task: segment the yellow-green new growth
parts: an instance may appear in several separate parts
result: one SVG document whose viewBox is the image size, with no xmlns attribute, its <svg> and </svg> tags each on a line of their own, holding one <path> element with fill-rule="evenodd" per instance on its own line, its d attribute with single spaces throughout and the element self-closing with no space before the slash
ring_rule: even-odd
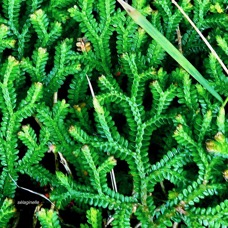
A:
<svg viewBox="0 0 228 228">
<path fill-rule="evenodd" d="M 143 15 L 134 8 L 122 0 L 117 0 L 123 7 L 136 23 L 144 29 L 157 43 L 161 45 L 164 50 L 174 59 L 191 75 L 201 84 L 215 97 L 221 102 L 223 101 L 220 95 L 210 86 L 208 82 L 198 71 L 178 50 L 178 49 L 174 47 L 172 43 L 157 30 Z"/>
</svg>

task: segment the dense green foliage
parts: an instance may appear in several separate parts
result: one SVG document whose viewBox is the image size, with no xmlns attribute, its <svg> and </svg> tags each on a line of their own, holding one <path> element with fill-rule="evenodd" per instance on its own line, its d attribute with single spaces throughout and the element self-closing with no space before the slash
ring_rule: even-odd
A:
<svg viewBox="0 0 228 228">
<path fill-rule="evenodd" d="M 35 207 L 33 221 L 45 227 L 65 227 L 98 228 L 109 222 L 113 227 L 173 227 L 178 225 L 182 227 L 228 227 L 228 217 L 227 182 L 228 176 L 228 121 L 226 111 L 226 101 L 222 104 L 183 70 L 143 29 L 139 28 L 114 0 L 27 0 L 0 0 L 0 227 L 14 227 L 17 222 L 22 223 L 23 218 L 18 209 L 18 201 L 23 200 L 22 187 L 26 186 L 31 190 L 50 197 L 51 205 L 46 199 L 39 196 L 40 204 Z M 166 36 L 201 73 L 225 101 L 228 95 L 228 78 L 194 30 L 169 0 L 133 0 L 132 5 L 140 11 L 162 33 Z M 180 4 L 208 39 L 226 65 L 228 64 L 227 1 L 183 0 Z M 86 75 L 90 79 L 95 95 L 91 95 Z M 66 213 L 71 214 L 74 219 L 68 220 Z M 113 173 L 118 187 L 114 186 Z M 182 38 L 177 35 L 178 27 Z M 25 180 L 29 180 L 30 185 L 26 185 Z M 27 191 L 26 194 L 35 195 Z"/>
</svg>

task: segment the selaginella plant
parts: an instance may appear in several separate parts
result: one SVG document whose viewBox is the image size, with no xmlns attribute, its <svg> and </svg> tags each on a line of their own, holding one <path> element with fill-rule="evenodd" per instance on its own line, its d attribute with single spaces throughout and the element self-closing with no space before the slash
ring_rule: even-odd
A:
<svg viewBox="0 0 228 228">
<path fill-rule="evenodd" d="M 33 207 L 33 226 L 52 227 L 130 227 L 228 227 L 228 218 L 227 182 L 228 176 L 228 124 L 226 110 L 228 79 L 220 66 L 193 29 L 169 0 L 141 1 L 132 0 L 132 5 L 140 11 L 201 73 L 224 100 L 223 104 L 210 94 L 203 86 L 198 83 L 165 52 L 163 47 L 158 44 L 124 12 L 115 0 L 60 0 L 56 1 L 40 0 L 1 0 L 0 11 L 0 160 L 0 227 L 15 227 L 23 223 L 24 218 L 20 212 L 18 202 L 23 200 L 24 194 L 39 197 L 39 204 Z M 228 45 L 227 26 L 228 21 L 226 1 L 210 1 L 206 0 L 194 1 L 183 0 L 180 4 L 212 44 L 223 61 L 227 64 Z M 69 220 L 66 214 L 70 214 L 74 218 Z M 29 180 L 30 185 L 26 184 L 25 180 Z"/>
</svg>

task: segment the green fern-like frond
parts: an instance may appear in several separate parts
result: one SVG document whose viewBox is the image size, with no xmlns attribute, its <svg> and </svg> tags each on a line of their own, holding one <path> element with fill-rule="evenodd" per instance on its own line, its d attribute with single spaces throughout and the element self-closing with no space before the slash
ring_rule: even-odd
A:
<svg viewBox="0 0 228 228">
<path fill-rule="evenodd" d="M 19 67 L 19 63 L 14 57 L 10 56 L 8 59 L 7 63 L 4 64 L 1 74 L 3 78 L 3 80 L 0 85 L 1 86 L 2 102 L 6 103 L 5 104 L 3 107 L 3 103 L 2 106 L 3 108 L 5 105 L 5 107 L 12 116 L 12 114 L 14 109 L 16 105 L 16 96 L 15 89 L 13 83 L 17 78 L 20 73 Z"/>
<path fill-rule="evenodd" d="M 6 198 L 3 202 L 2 204 L 1 202 L 0 211 L 0 226 L 3 227 L 7 227 L 10 220 L 14 215 L 16 210 L 16 209 L 13 204 L 13 200 L 11 199 Z"/>
<path fill-rule="evenodd" d="M 19 33 L 19 19 L 20 9 L 22 1 L 21 0 L 11 1 L 5 1 L 7 0 L 3 1 L 3 12 L 4 12 L 6 16 L 9 21 L 10 28 L 11 28 L 14 33 L 14 34 L 18 35 Z"/>
<path fill-rule="evenodd" d="M 117 228 L 118 227 L 122 228 L 126 227 L 130 227 L 130 216 L 132 212 L 132 208 L 130 206 L 124 205 L 121 210 L 117 210 L 115 214 L 113 216 L 114 219 L 112 223 L 112 226 Z"/>
<path fill-rule="evenodd" d="M 38 164 L 43 157 L 45 152 L 47 151 L 47 143 L 49 139 L 49 136 L 47 132 L 42 139 L 42 144 L 40 145 L 38 145 L 37 140 L 37 138 L 34 130 L 29 126 L 23 126 L 22 129 L 23 130 L 19 132 L 18 135 L 20 139 L 28 148 L 28 150 L 26 154 L 22 159 L 18 161 L 18 165 L 17 169 L 20 170 L 28 169 L 29 167 L 35 164 Z"/>
<path fill-rule="evenodd" d="M 204 116 L 202 120 L 201 114 L 200 116 L 199 114 L 196 118 L 196 126 L 195 124 L 196 132 L 196 136 L 198 137 L 198 141 L 201 142 L 202 142 L 205 137 L 206 133 L 210 130 L 210 127 L 212 119 L 212 113 L 210 109 Z"/>
<path fill-rule="evenodd" d="M 44 209 L 42 208 L 38 213 L 37 211 L 37 215 L 38 219 L 40 222 L 42 226 L 42 227 L 49 228 L 59 228 L 61 227 L 60 224 L 58 216 L 56 212 L 50 209 L 51 210 Z"/>
<path fill-rule="evenodd" d="M 12 40 L 14 39 L 8 37 L 9 33 L 9 29 L 6 25 L 2 24 L 0 26 L 0 54 L 7 48 L 13 48 L 15 45 L 15 40 Z"/>
<path fill-rule="evenodd" d="M 51 45 L 61 34 L 62 30 L 61 24 L 59 22 L 55 22 L 50 25 L 50 31 L 49 33 L 47 29 L 49 26 L 49 21 L 47 16 L 43 10 L 39 9 L 31 15 L 30 14 L 31 22 L 38 36 L 39 42 L 39 46 L 43 47 L 44 48 L 49 46 L 47 45 Z"/>
<path fill-rule="evenodd" d="M 226 200 L 215 207 L 201 208 L 195 208 L 190 211 L 189 212 L 190 218 L 188 222 L 190 224 L 194 224 L 197 222 L 202 226 L 204 227 L 209 225 L 210 226 L 217 227 L 224 226 L 224 227 L 228 225 L 228 222 L 226 218 L 227 208 L 227 200 Z"/>
<path fill-rule="evenodd" d="M 213 78 L 213 81 L 215 81 L 215 87 L 219 89 L 217 90 L 221 92 L 220 93 L 227 97 L 228 95 L 226 88 L 227 88 L 228 84 L 228 80 L 227 76 L 223 73 L 223 71 L 221 67 L 217 62 L 217 61 L 213 55 L 211 54 L 210 53 L 209 59 L 209 63 L 210 64 L 206 63 L 207 69 L 208 74 Z"/>
<path fill-rule="evenodd" d="M 52 94 L 58 91 L 58 90 L 63 83 L 64 79 L 70 74 L 72 74 L 77 73 L 78 69 L 78 63 L 74 61 L 73 63 L 68 65 L 69 64 L 67 63 L 71 63 L 71 59 L 72 53 L 70 49 L 71 49 L 71 40 L 67 39 L 66 39 L 57 46 L 54 61 L 54 66 L 47 76 L 44 80 L 44 84 L 49 87 L 48 91 L 45 93 Z M 66 67 L 67 64 L 68 66 Z"/>
<path fill-rule="evenodd" d="M 47 127 L 49 132 L 54 135 L 55 133 L 55 137 L 52 138 L 53 143 L 60 146 L 60 151 L 64 151 L 68 149 L 69 147 L 68 142 L 71 142 L 69 135 L 65 130 L 64 120 L 66 116 L 68 113 L 68 109 L 69 105 L 64 100 L 61 102 L 56 103 L 52 111 L 46 106 L 43 106 L 42 109 L 39 109 L 36 117 L 38 118 L 40 122 L 44 124 L 45 127 Z M 66 147 L 65 148 L 65 149 L 62 148 Z"/>
<path fill-rule="evenodd" d="M 86 80 L 86 74 L 90 75 L 89 74 L 89 69 L 87 68 L 84 69 L 86 70 L 81 70 L 76 74 L 74 76 L 70 85 L 70 90 L 69 88 L 68 93 L 69 103 L 72 105 L 77 105 L 81 102 L 85 102 L 86 98 L 87 85 Z"/>
<path fill-rule="evenodd" d="M 36 83 L 31 86 L 31 88 L 27 91 L 27 95 L 26 98 L 22 101 L 21 101 L 19 105 L 18 110 L 16 113 L 18 116 L 19 117 L 22 119 L 32 115 L 34 112 L 35 107 L 35 103 L 39 101 L 41 99 L 43 90 L 42 91 L 43 87 L 41 83 Z"/>
<path fill-rule="evenodd" d="M 220 132 L 218 132 L 215 136 L 215 140 L 208 140 L 206 143 L 206 147 L 208 152 L 218 156 L 221 156 L 225 158 L 228 158 L 228 145 L 227 138 Z"/>
<path fill-rule="evenodd" d="M 153 95 L 154 101 L 152 109 L 153 110 L 152 112 L 157 115 L 161 115 L 162 112 L 166 110 L 175 96 L 175 86 L 171 85 L 165 92 L 163 92 L 158 82 L 156 81 L 151 84 L 151 91 Z"/>
<path fill-rule="evenodd" d="M 87 213 L 87 218 L 88 222 L 91 226 L 93 228 L 101 228 L 102 226 L 102 221 L 101 212 L 95 208 L 91 207 L 88 211 L 87 209 L 86 215 Z"/>
<path fill-rule="evenodd" d="M 95 68 L 103 69 L 106 74 L 110 74 L 111 60 L 111 55 L 109 41 L 110 37 L 113 33 L 113 29 L 111 25 L 115 5 L 115 1 L 111 0 L 107 0 L 103 1 L 98 1 L 98 8 L 96 8 L 92 1 L 83 2 L 77 6 L 76 5 L 72 8 L 69 9 L 70 14 L 74 19 L 75 21 L 80 22 L 81 31 L 82 31 L 93 45 L 95 53 L 95 59 L 101 62 Z M 93 14 L 94 11 L 97 12 L 97 10 L 100 17 L 97 21 L 94 17 Z"/>
<path fill-rule="evenodd" d="M 35 215 L 42 227 L 79 226 L 83 228 L 108 226 L 128 228 L 133 227 L 154 227 L 161 228 L 181 226 L 192 227 L 227 227 L 227 187 L 228 173 L 227 162 L 228 140 L 227 136 L 228 126 L 226 107 L 227 100 L 221 105 L 213 98 L 211 94 L 168 56 L 161 45 L 135 24 L 120 7 L 120 0 L 61 0 L 57 1 L 29 0 L 3 0 L 0 11 L 0 227 L 10 227 L 18 218 L 13 202 L 13 198 L 21 197 L 27 184 L 24 180 L 31 179 L 29 190 L 49 196 L 54 207 L 50 209 L 42 209 L 37 205 Z M 208 54 L 207 48 L 194 30 L 183 17 L 178 9 L 168 0 L 149 1 L 145 0 L 133 0 L 131 4 L 181 52 L 180 57 L 186 56 L 189 60 L 202 74 L 213 89 L 226 99 L 227 93 L 227 77 L 212 55 Z M 178 3 L 206 37 L 226 65 L 227 61 L 227 1 L 184 0 Z M 72 214 L 72 221 L 66 221 L 65 212 Z M 20 213 L 20 220 L 27 221 L 23 217 L 24 213 Z"/>
<path fill-rule="evenodd" d="M 223 39 L 221 36 L 217 36 L 216 39 L 218 43 L 218 44 L 225 53 L 227 56 L 228 54 L 228 45 L 226 40 L 225 37 Z"/>
<path fill-rule="evenodd" d="M 78 202 L 85 202 L 89 204 L 90 205 L 106 208 L 108 207 L 109 209 L 118 208 L 121 204 L 122 203 L 126 202 L 127 203 L 135 202 L 136 200 L 132 197 L 128 197 L 121 194 L 116 193 L 112 190 L 106 191 L 106 194 L 99 193 L 101 194 L 94 193 L 94 189 L 91 193 L 91 189 L 85 186 L 81 186 L 73 183 L 72 182 L 71 178 L 67 177 L 62 173 L 61 172 L 57 172 L 57 177 L 61 185 L 65 188 L 64 193 L 63 195 L 59 189 L 55 189 L 51 196 L 51 199 L 57 202 L 57 205 L 61 207 L 62 203 L 67 199 L 69 201 L 70 199 L 74 199 Z"/>
<path fill-rule="evenodd" d="M 32 57 L 35 65 L 34 67 L 32 63 L 28 58 L 22 60 L 21 65 L 22 69 L 30 74 L 31 78 L 32 78 L 32 82 L 43 82 L 46 76 L 45 67 L 47 63 L 48 57 L 48 53 L 46 49 L 42 48 L 38 48 L 38 50 L 35 50 Z"/>
</svg>

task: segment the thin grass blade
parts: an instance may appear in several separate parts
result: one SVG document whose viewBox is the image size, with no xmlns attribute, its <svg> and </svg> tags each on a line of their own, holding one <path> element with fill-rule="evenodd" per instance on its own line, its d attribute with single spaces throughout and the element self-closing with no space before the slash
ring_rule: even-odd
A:
<svg viewBox="0 0 228 228">
<path fill-rule="evenodd" d="M 142 14 L 128 4 L 122 0 L 117 0 L 123 7 L 135 22 L 145 30 L 156 42 L 160 44 L 165 51 L 174 59 L 178 62 L 181 67 L 182 67 L 191 75 L 216 98 L 221 102 L 223 102 L 223 101 L 220 95 L 212 88 L 208 82 L 191 63 L 180 53 L 178 49 L 173 46 L 168 39 L 161 34 Z"/>
</svg>

